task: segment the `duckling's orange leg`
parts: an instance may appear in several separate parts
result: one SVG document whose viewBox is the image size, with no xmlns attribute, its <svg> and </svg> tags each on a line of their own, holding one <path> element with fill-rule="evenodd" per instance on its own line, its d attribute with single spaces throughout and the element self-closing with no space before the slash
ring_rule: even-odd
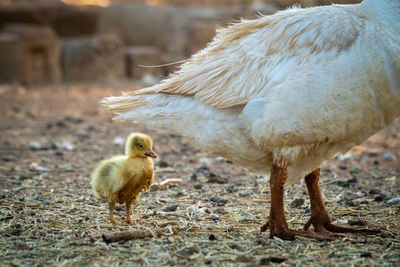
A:
<svg viewBox="0 0 400 267">
<path fill-rule="evenodd" d="M 131 214 L 130 216 L 131 210 L 131 201 L 127 201 L 129 202 L 126 202 L 126 218 L 123 222 L 130 224 L 134 223 L 133 222 L 131 218 Z"/>
<path fill-rule="evenodd" d="M 305 177 L 305 179 L 310 199 L 311 210 L 311 214 L 310 218 L 303 228 L 306 230 L 310 227 L 311 223 L 314 227 L 315 232 L 322 233 L 327 233 L 331 232 L 336 233 L 356 233 L 371 234 L 375 234 L 379 232 L 379 230 L 361 229 L 356 229 L 345 227 L 337 226 L 331 223 L 331 219 L 327 211 L 324 203 L 322 197 L 319 185 L 320 169 L 317 169 Z"/>
<path fill-rule="evenodd" d="M 111 202 L 109 202 L 109 219 L 111 223 L 115 225 L 116 223 L 114 216 L 115 203 Z"/>
</svg>

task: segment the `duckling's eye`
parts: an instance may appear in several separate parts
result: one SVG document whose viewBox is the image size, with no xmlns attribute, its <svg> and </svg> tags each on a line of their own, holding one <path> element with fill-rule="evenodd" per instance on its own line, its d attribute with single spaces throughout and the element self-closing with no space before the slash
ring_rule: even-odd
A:
<svg viewBox="0 0 400 267">
<path fill-rule="evenodd" d="M 139 148 L 143 148 L 144 147 L 143 144 L 139 144 L 141 143 L 137 144 L 138 149 Z"/>
</svg>

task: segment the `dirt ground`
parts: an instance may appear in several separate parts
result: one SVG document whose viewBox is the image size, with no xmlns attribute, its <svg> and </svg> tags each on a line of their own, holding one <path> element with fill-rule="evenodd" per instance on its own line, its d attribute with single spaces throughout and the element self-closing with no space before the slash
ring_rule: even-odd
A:
<svg viewBox="0 0 400 267">
<path fill-rule="evenodd" d="M 328 209 L 335 222 L 340 225 L 383 229 L 382 234 L 371 236 L 351 235 L 329 242 L 321 242 L 303 238 L 290 241 L 269 238 L 269 233 L 259 233 L 259 228 L 267 219 L 269 208 L 269 192 L 265 177 L 254 175 L 224 159 L 199 150 L 188 140 L 172 135 L 156 133 L 128 122 L 111 121 L 112 114 L 98 103 L 100 97 L 119 94 L 125 84 L 109 85 L 87 85 L 67 85 L 27 88 L 12 86 L 0 86 L 0 265 L 23 266 L 81 265 L 98 266 L 123 265 L 171 265 L 252 266 L 265 265 L 300 266 L 304 265 L 333 266 L 400 266 L 400 121 L 396 122 L 347 154 L 330 161 L 323 166 L 321 183 Z M 123 152 L 123 140 L 131 131 L 141 131 L 152 135 L 159 158 L 155 162 L 155 178 L 157 182 L 170 178 L 182 178 L 184 182 L 153 190 L 142 195 L 133 211 L 134 225 L 122 225 L 125 214 L 123 207 L 118 208 L 116 213 L 117 227 L 108 223 L 108 211 L 104 202 L 93 197 L 90 189 L 89 176 L 96 163 L 103 158 Z M 301 229 L 309 217 L 309 202 L 303 181 L 286 189 L 286 214 L 291 227 Z M 144 238 L 107 244 L 101 238 L 102 234 L 127 230 L 146 234 Z"/>
</svg>

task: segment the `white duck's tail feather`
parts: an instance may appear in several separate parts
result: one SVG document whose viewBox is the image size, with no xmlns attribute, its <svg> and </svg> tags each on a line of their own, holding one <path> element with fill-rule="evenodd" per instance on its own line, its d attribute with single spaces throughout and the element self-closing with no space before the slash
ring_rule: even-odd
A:
<svg viewBox="0 0 400 267">
<path fill-rule="evenodd" d="M 220 122 L 228 123 L 230 127 L 237 128 L 239 124 L 237 118 L 241 110 L 233 109 L 216 110 L 193 97 L 158 93 L 153 86 L 152 87 L 126 93 L 123 93 L 122 96 L 105 98 L 100 102 L 110 108 L 116 115 L 113 119 L 131 119 L 135 122 L 140 123 L 157 130 L 176 133 L 184 136 L 196 138 L 204 128 L 216 130 L 211 124 Z M 230 122 L 236 125 L 229 124 Z"/>
<path fill-rule="evenodd" d="M 152 88 L 146 88 L 141 90 L 129 92 L 117 97 L 106 97 L 101 102 L 117 114 L 113 119 L 131 119 L 136 123 L 143 124 L 149 128 L 164 132 L 171 133 L 187 137 L 193 140 L 202 148 L 208 151 L 228 158 L 233 161 L 238 163 L 251 169 L 258 169 L 265 168 L 265 152 L 261 151 L 248 136 L 246 133 L 246 126 L 240 114 L 244 108 L 239 106 L 225 109 L 218 109 L 210 106 L 199 100 L 194 97 L 187 96 L 158 93 Z M 238 153 L 242 147 L 246 147 L 246 154 Z"/>
</svg>

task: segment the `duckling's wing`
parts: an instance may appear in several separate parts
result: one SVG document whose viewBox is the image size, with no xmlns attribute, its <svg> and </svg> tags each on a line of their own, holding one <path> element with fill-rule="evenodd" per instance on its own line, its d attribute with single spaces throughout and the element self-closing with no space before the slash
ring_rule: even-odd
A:
<svg viewBox="0 0 400 267">
<path fill-rule="evenodd" d="M 153 87 L 131 92 L 120 97 L 113 97 L 107 98 L 103 101 L 117 114 L 124 113 L 144 104 L 144 98 L 136 97 L 151 94 L 159 94 L 191 96 L 207 104 L 217 108 L 224 108 L 246 104 L 249 100 L 259 97 L 268 97 L 269 92 L 290 77 L 297 73 L 299 79 L 307 79 L 307 68 L 311 65 L 316 65 L 320 68 L 339 54 L 348 51 L 357 38 L 359 29 L 362 22 L 354 19 L 348 10 L 350 6 L 334 6 L 303 9 L 294 8 L 255 20 L 241 22 L 217 31 L 217 35 L 207 48 L 194 55 L 189 61 L 182 65 L 181 70 L 159 84 Z"/>
</svg>

